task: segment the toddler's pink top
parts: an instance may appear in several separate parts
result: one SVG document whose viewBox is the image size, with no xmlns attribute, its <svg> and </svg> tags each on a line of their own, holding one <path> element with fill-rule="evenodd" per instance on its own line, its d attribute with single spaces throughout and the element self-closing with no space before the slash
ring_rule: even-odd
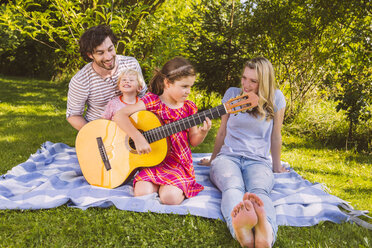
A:
<svg viewBox="0 0 372 248">
<path fill-rule="evenodd" d="M 118 111 L 122 108 L 128 105 L 123 101 L 122 100 L 121 96 L 116 96 L 108 102 L 102 115 L 102 118 L 110 120 L 112 120 L 114 115 Z M 138 102 L 138 97 L 137 100 Z"/>
</svg>

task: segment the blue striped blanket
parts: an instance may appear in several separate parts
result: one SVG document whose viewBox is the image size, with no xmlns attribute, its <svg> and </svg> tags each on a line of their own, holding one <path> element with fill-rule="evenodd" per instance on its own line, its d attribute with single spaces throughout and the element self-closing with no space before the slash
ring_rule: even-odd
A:
<svg viewBox="0 0 372 248">
<path fill-rule="evenodd" d="M 57 207 L 66 204 L 71 207 L 86 209 L 90 207 L 108 207 L 114 205 L 119 209 L 140 212 L 150 211 L 159 213 L 188 214 L 210 218 L 224 220 L 220 210 L 221 192 L 209 181 L 209 167 L 199 166 L 195 162 L 211 154 L 193 154 L 196 177 L 197 181 L 206 188 L 195 197 L 185 200 L 181 205 L 175 206 L 161 205 L 156 193 L 142 197 L 133 197 L 132 181 L 115 189 L 107 189 L 89 185 L 85 180 L 80 169 L 74 148 L 62 143 L 54 143 L 46 141 L 42 147 L 25 162 L 14 167 L 0 178 L 0 209 L 45 209 Z M 275 185 L 271 195 L 276 209 L 278 225 L 301 226 L 309 226 L 314 225 L 321 221 L 331 221 L 337 223 L 350 221 L 350 216 L 339 209 L 337 205 L 344 205 L 351 207 L 344 201 L 326 192 L 321 184 L 317 183 L 313 184 L 305 180 L 291 169 L 290 173 L 275 174 Z"/>
</svg>

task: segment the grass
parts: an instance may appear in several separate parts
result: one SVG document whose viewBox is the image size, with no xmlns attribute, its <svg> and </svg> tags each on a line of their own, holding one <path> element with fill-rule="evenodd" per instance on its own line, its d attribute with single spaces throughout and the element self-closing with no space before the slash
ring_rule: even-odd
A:
<svg viewBox="0 0 372 248">
<path fill-rule="evenodd" d="M 92 208 L 85 211 L 64 206 L 52 209 L 32 211 L 26 210 L 0 210 L 0 247 L 239 247 L 238 243 L 232 239 L 224 222 L 200 217 L 150 213 L 140 213 L 118 210 L 114 206 L 106 209 Z M 0 156 L 1 160 L 0 174 L 23 162 L 46 141 L 62 142 L 74 147 L 76 132 L 65 120 L 66 97 L 67 87 L 52 82 L 19 78 L 0 77 Z M 290 134 L 284 131 L 282 160 L 289 162 L 298 173 L 311 182 L 320 182 L 327 186 L 331 193 L 349 202 L 357 209 L 372 211 L 372 156 L 367 154 L 359 154 L 348 151 L 327 148 L 322 144 L 304 136 Z M 292 227 L 280 226 L 275 247 L 372 247 L 372 232 L 351 223 L 339 224 L 324 222 L 312 227 Z M 219 121 L 215 119 L 213 128 L 202 145 L 193 149 L 194 152 L 211 152 Z"/>
</svg>

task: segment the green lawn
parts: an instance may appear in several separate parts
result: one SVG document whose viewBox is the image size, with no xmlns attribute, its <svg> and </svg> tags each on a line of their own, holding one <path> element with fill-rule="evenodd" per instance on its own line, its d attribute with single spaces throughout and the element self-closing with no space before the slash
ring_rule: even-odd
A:
<svg viewBox="0 0 372 248">
<path fill-rule="evenodd" d="M 216 247 L 239 247 L 238 243 L 232 239 L 224 223 L 219 220 L 213 220 L 200 217 L 122 211 L 115 208 L 81 210 L 63 206 L 55 209 L 34 211 L 12 210 L 0 210 L 0 247 Z M 0 174 L 23 162 L 46 141 L 62 142 L 74 147 L 76 132 L 65 120 L 66 97 L 67 86 L 44 81 L 19 78 L 0 77 L 0 155 L 1 161 Z M 282 160 L 289 162 L 296 171 L 311 182 L 320 182 L 327 186 L 331 193 L 349 202 L 357 209 L 372 211 L 372 156 L 327 148 L 316 142 L 308 139 L 283 132 L 283 151 Z M 279 227 L 278 238 L 275 247 L 372 247 L 372 232 L 353 224 L 336 224 L 325 222 L 312 227 Z M 201 146 L 193 148 L 193 152 L 211 152 L 219 120 L 215 120 L 214 125 L 205 142 Z"/>
</svg>

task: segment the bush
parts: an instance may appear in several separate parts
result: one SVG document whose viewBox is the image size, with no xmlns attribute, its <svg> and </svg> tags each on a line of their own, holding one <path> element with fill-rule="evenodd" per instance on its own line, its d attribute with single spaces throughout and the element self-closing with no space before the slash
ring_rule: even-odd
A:
<svg viewBox="0 0 372 248">
<path fill-rule="evenodd" d="M 284 125 L 284 130 L 290 133 L 305 136 L 316 141 L 323 143 L 323 145 L 339 148 L 345 148 L 347 142 L 349 123 L 345 111 L 341 110 L 337 113 L 336 108 L 337 103 L 333 101 L 322 100 L 308 101 L 303 109 L 291 122 Z M 354 139 L 351 146 L 349 141 L 348 147 L 352 147 L 358 151 L 369 151 L 369 147 L 371 147 L 372 125 L 372 120 L 370 119 L 363 123 L 361 121 L 354 131 Z"/>
<path fill-rule="evenodd" d="M 197 106 L 199 111 L 209 109 L 217 106 L 221 104 L 222 97 L 217 93 L 214 92 L 210 93 L 206 93 L 206 91 L 198 90 L 194 88 L 193 88 L 190 94 L 188 99 L 194 102 Z"/>
<path fill-rule="evenodd" d="M 15 48 L 11 50 L 9 49 L 5 51 L 0 51 L 0 73 L 11 76 L 18 76 L 36 78 L 47 80 L 51 80 L 52 76 L 56 74 L 56 66 L 58 59 L 58 55 L 51 49 L 28 38 L 26 38 Z"/>
</svg>

